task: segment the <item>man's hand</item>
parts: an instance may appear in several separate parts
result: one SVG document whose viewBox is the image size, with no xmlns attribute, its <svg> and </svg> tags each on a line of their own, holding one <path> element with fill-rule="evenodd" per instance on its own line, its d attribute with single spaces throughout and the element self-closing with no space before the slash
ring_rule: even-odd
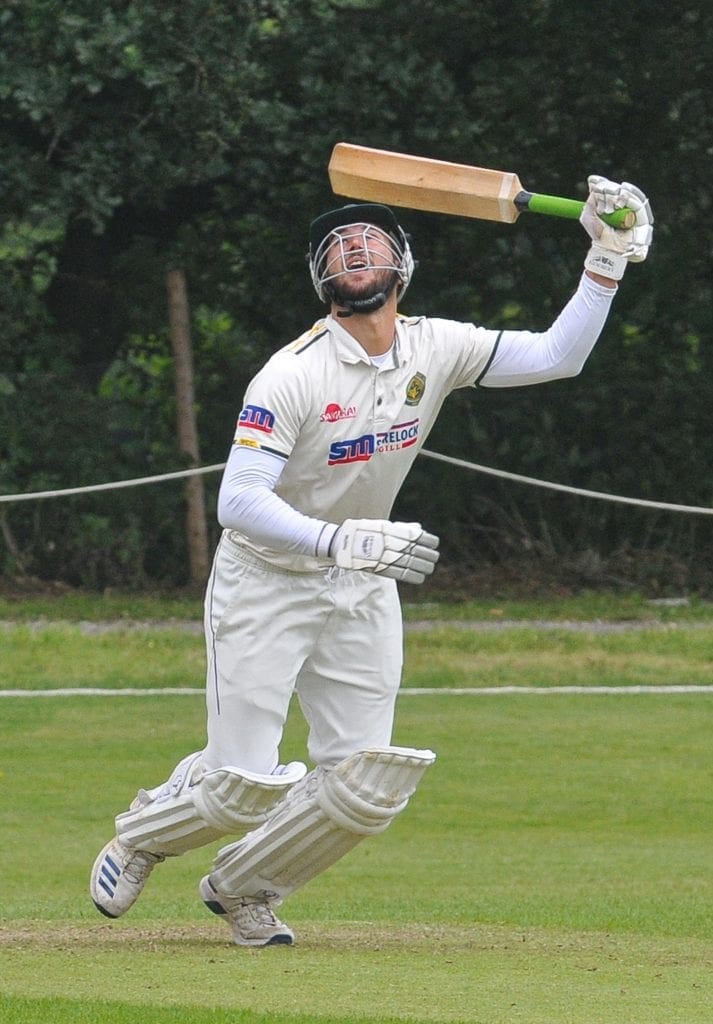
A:
<svg viewBox="0 0 713 1024">
<path fill-rule="evenodd" d="M 597 175 L 591 175 L 588 179 L 590 194 L 579 220 L 592 239 L 592 244 L 584 264 L 587 270 L 614 280 L 620 280 L 628 262 L 641 262 L 645 260 L 652 240 L 654 218 L 647 198 L 639 188 L 627 182 L 619 184 Z M 633 227 L 626 229 L 612 228 L 603 222 L 598 214 L 611 213 L 625 206 L 635 213 L 636 219 Z"/>
<path fill-rule="evenodd" d="M 330 554 L 340 568 L 368 571 L 409 583 L 422 583 L 433 571 L 439 556 L 437 549 L 439 541 L 437 537 L 424 531 L 420 524 L 393 522 L 386 520 L 362 519 L 347 519 L 338 529 L 332 541 Z"/>
</svg>

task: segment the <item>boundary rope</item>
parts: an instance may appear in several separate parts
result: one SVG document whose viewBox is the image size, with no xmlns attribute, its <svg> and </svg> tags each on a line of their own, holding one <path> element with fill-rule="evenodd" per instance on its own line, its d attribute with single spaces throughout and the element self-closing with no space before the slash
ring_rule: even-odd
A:
<svg viewBox="0 0 713 1024">
<path fill-rule="evenodd" d="M 92 485 L 55 490 L 51 490 L 11 495 L 0 495 L 0 503 L 27 501 L 117 489 L 177 479 L 195 475 L 207 474 L 224 470 L 225 463 L 208 466 L 152 476 L 143 477 Z"/>
<path fill-rule="evenodd" d="M 713 685 L 701 684 L 675 684 L 645 685 L 597 686 L 565 685 L 548 687 L 528 686 L 514 686 L 459 688 L 401 688 L 398 696 L 520 696 L 543 696 L 572 695 L 605 696 L 704 694 L 713 695 Z M 179 687 L 167 687 L 155 689 L 137 688 L 81 688 L 75 687 L 43 690 L 12 689 L 0 690 L 0 698 L 47 698 L 97 696 L 113 697 L 192 696 L 205 696 L 205 688 Z"/>
<path fill-rule="evenodd" d="M 427 450 L 422 448 L 420 454 L 429 458 L 462 468 L 523 484 L 595 499 L 667 511 L 706 515 L 713 515 L 713 507 L 697 506 L 654 501 L 579 488 L 517 474 L 481 465 Z M 0 495 L 0 503 L 9 503 L 58 497 L 103 491 L 179 479 L 195 475 L 218 472 L 224 470 L 225 462 L 213 465 L 157 475 L 85 486 L 12 495 Z"/>
<path fill-rule="evenodd" d="M 504 479 L 561 492 L 602 500 L 662 510 L 700 514 L 713 515 L 713 507 L 691 506 L 680 504 L 660 502 L 600 492 L 559 484 L 488 467 L 469 462 L 423 449 L 420 454 L 453 465 L 473 470 Z"/>
</svg>

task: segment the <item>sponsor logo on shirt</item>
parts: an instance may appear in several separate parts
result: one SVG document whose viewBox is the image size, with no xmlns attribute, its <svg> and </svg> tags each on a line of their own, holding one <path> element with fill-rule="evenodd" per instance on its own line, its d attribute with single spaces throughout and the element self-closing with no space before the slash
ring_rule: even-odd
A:
<svg viewBox="0 0 713 1024">
<path fill-rule="evenodd" d="M 410 447 L 417 442 L 419 430 L 419 420 L 415 419 L 408 422 L 395 425 L 388 430 L 376 434 L 376 446 L 378 452 L 388 452 Z"/>
<path fill-rule="evenodd" d="M 275 417 L 272 412 L 262 407 L 254 405 L 246 405 L 241 412 L 238 421 L 239 426 L 257 430 L 268 434 L 272 433 L 275 421 Z"/>
<path fill-rule="evenodd" d="M 334 442 L 329 448 L 328 465 L 348 464 L 360 461 L 370 461 L 375 449 L 375 439 L 373 434 L 368 434 L 358 438 Z"/>
<path fill-rule="evenodd" d="M 366 434 L 354 439 L 347 439 L 335 442 L 330 446 L 328 458 L 328 465 L 342 465 L 362 461 L 369 461 L 375 453 L 381 454 L 405 449 L 417 443 L 419 434 L 419 419 L 393 425 L 388 431 L 381 431 L 376 434 Z"/>
<path fill-rule="evenodd" d="M 320 417 L 320 422 L 336 422 L 345 419 L 355 418 L 357 412 L 357 407 L 352 405 L 345 409 L 337 403 L 328 403 Z"/>
</svg>

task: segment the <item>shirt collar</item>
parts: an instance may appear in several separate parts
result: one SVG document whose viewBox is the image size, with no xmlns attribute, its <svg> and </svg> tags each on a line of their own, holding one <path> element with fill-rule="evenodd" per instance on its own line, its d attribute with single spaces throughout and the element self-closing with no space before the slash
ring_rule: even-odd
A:
<svg viewBox="0 0 713 1024">
<path fill-rule="evenodd" d="M 329 314 L 325 319 L 325 324 L 334 338 L 337 354 L 342 361 L 349 363 L 365 362 L 370 363 L 369 357 L 357 340 L 339 323 L 338 319 Z M 411 354 L 411 343 L 402 317 L 397 316 L 395 323 L 394 356 L 394 363 L 396 367 L 401 366 L 408 362 Z"/>
</svg>

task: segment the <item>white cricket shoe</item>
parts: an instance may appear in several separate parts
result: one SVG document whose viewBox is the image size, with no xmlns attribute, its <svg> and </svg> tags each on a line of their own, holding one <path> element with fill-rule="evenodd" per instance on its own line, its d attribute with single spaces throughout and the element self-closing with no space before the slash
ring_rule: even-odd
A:
<svg viewBox="0 0 713 1024">
<path fill-rule="evenodd" d="M 141 893 L 150 873 L 157 864 L 165 860 L 164 856 L 130 848 L 122 844 L 118 839 L 114 837 L 102 850 L 95 861 L 90 879 L 90 895 L 97 909 L 107 917 L 117 918 L 129 910 Z"/>
<path fill-rule="evenodd" d="M 292 945 L 295 934 L 277 918 L 269 902 L 255 897 L 229 898 L 218 893 L 210 881 L 210 876 L 204 876 L 199 885 L 200 895 L 206 905 L 213 913 L 226 916 L 231 927 L 234 941 L 238 945 L 247 946 Z"/>
</svg>

